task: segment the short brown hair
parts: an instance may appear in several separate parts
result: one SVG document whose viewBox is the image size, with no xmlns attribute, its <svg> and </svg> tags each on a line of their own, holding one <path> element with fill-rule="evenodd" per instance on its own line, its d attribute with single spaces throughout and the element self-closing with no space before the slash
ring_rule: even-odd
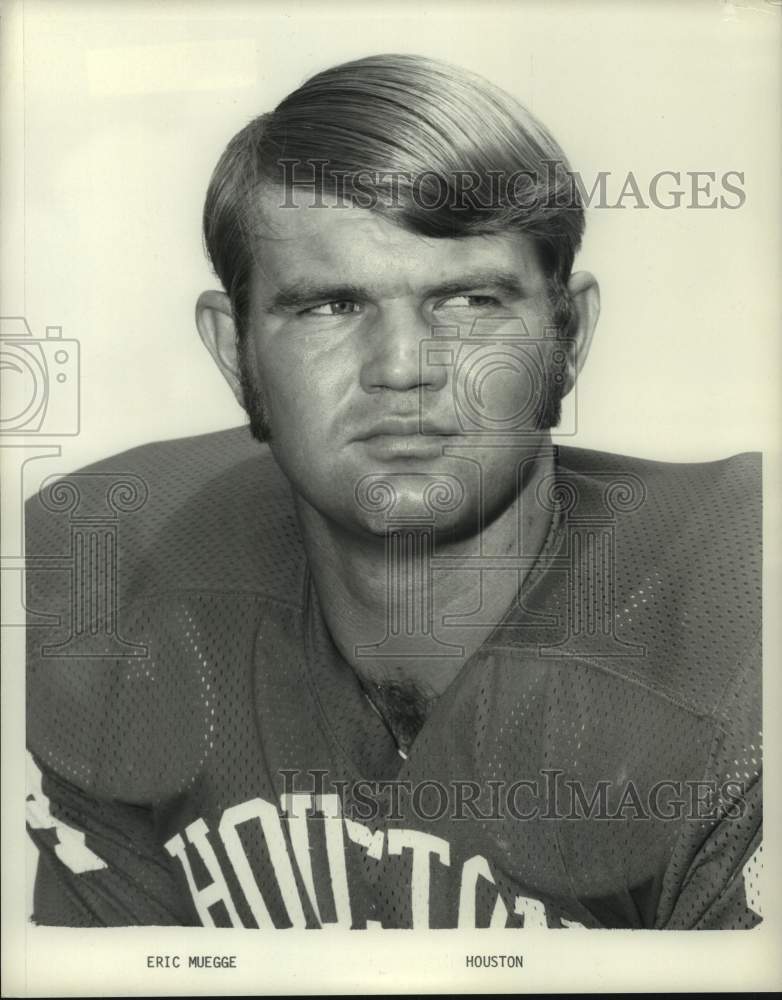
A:
<svg viewBox="0 0 782 1000">
<path fill-rule="evenodd" d="M 452 238 L 518 229 L 533 237 L 552 283 L 557 314 L 562 314 L 562 298 L 584 230 L 584 210 L 563 151 L 542 124 L 511 96 L 474 73 L 417 55 L 374 55 L 334 67 L 313 76 L 269 113 L 256 117 L 231 140 L 219 161 L 208 187 L 203 219 L 205 245 L 214 269 L 230 298 L 240 338 L 246 326 L 253 261 L 254 208 L 260 185 L 297 186 L 292 164 L 319 164 L 317 183 L 325 194 L 345 187 L 345 178 L 372 175 L 380 187 L 397 177 L 394 203 L 381 196 L 372 207 L 402 226 L 423 235 Z M 435 205 L 431 198 L 434 188 L 454 194 L 465 175 L 471 177 L 470 198 L 447 198 Z M 514 177 L 513 191 L 497 181 Z M 518 198 L 517 181 L 523 181 L 523 198 Z"/>
</svg>

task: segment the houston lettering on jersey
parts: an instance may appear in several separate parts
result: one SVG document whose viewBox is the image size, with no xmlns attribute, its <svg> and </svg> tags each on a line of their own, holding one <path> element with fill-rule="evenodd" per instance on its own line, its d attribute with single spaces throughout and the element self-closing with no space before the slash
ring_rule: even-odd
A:
<svg viewBox="0 0 782 1000">
<path fill-rule="evenodd" d="M 204 818 L 198 818 L 164 844 L 168 853 L 180 863 L 202 925 L 215 926 L 213 908 L 221 903 L 230 926 L 241 927 L 240 906 L 228 883 L 237 883 L 258 928 L 318 926 L 352 928 L 379 928 L 386 924 L 372 916 L 371 905 L 366 912 L 355 912 L 363 893 L 351 890 L 351 877 L 362 878 L 358 865 L 348 863 L 351 850 L 362 850 L 367 862 L 377 864 L 377 877 L 393 880 L 396 891 L 406 892 L 412 928 L 436 926 L 433 920 L 435 871 L 453 866 L 450 841 L 418 829 L 396 828 L 374 830 L 341 814 L 340 799 L 334 794 L 289 793 L 280 797 L 280 807 L 257 796 L 223 811 L 217 830 L 210 831 Z M 497 889 L 488 859 L 476 854 L 461 862 L 449 881 L 455 878 L 458 895 L 456 927 L 484 926 L 478 919 L 477 897 L 490 889 L 494 895 L 486 927 L 580 927 L 584 925 L 547 911 L 541 901 L 517 894 L 508 906 Z M 261 838 L 268 864 L 263 867 L 266 893 L 275 897 L 275 913 L 255 874 L 257 869 L 248 856 L 248 845 Z M 314 836 L 324 839 L 326 864 L 313 865 Z M 199 887 L 194 870 L 194 861 L 206 874 Z M 324 897 L 330 901 L 328 918 L 322 911 Z M 222 864 L 215 849 L 218 842 L 224 856 Z M 273 887 L 268 886 L 268 871 L 273 872 Z M 399 863 L 407 853 L 408 864 Z"/>
</svg>

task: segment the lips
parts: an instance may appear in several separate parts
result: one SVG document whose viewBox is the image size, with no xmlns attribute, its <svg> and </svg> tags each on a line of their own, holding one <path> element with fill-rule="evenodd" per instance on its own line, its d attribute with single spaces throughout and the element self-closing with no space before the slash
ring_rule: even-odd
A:
<svg viewBox="0 0 782 1000">
<path fill-rule="evenodd" d="M 413 417 L 407 416 L 389 416 L 371 425 L 366 431 L 356 438 L 375 460 L 434 460 L 442 456 L 445 445 L 453 442 L 456 436 L 441 426 L 425 419 L 420 419 L 417 415 Z"/>
<path fill-rule="evenodd" d="M 387 417 L 373 425 L 365 432 L 359 435 L 356 439 L 366 441 L 374 439 L 387 437 L 400 438 L 416 436 L 422 437 L 449 437 L 454 436 L 451 432 L 434 424 L 416 417 Z"/>
</svg>

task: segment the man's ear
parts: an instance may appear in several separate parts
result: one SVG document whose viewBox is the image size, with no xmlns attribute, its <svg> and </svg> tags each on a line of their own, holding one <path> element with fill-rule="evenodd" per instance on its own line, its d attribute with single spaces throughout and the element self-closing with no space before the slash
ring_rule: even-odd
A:
<svg viewBox="0 0 782 1000">
<path fill-rule="evenodd" d="M 229 297 L 224 292 L 213 290 L 203 292 L 199 297 L 196 306 L 196 323 L 202 341 L 229 385 L 240 406 L 245 407 L 241 384 L 236 329 Z"/>
<path fill-rule="evenodd" d="M 591 273 L 584 271 L 573 273 L 568 283 L 567 290 L 571 300 L 573 311 L 569 334 L 574 346 L 569 355 L 568 381 L 572 387 L 586 360 L 600 313 L 600 293 L 597 281 Z"/>
</svg>

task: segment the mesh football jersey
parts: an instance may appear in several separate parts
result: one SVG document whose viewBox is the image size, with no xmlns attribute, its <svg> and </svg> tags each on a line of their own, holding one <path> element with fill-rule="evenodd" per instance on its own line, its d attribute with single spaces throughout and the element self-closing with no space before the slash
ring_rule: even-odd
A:
<svg viewBox="0 0 782 1000">
<path fill-rule="evenodd" d="M 548 540 L 508 612 L 439 698 L 405 758 L 325 627 L 297 528 L 288 486 L 268 451 L 242 429 L 136 448 L 54 483 L 27 504 L 29 829 L 39 853 L 33 920 L 73 926 L 155 924 L 261 927 L 495 927 L 750 928 L 762 919 L 757 889 L 761 828 L 759 456 L 748 454 L 705 464 L 669 464 L 559 447 Z"/>
</svg>

